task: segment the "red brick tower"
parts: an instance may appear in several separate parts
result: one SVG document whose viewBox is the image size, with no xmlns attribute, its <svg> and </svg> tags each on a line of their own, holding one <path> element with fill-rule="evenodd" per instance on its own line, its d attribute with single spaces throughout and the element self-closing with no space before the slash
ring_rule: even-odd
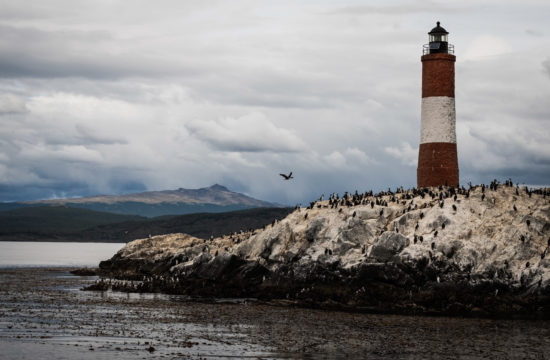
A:
<svg viewBox="0 0 550 360">
<path fill-rule="evenodd" d="M 459 176 L 456 137 L 456 130 L 454 80 L 455 75 L 454 66 L 456 58 L 453 54 L 454 46 L 448 43 L 448 33 L 437 21 L 437 26 L 429 32 L 429 44 L 424 45 L 423 49 L 422 64 L 422 94 L 421 117 L 421 134 L 417 173 L 417 184 L 418 188 L 444 185 L 457 187 L 459 183 Z"/>
</svg>

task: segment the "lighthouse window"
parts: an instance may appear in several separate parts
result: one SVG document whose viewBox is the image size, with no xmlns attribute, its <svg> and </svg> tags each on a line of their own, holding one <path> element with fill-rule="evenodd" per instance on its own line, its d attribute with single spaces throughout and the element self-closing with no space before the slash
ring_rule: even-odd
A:
<svg viewBox="0 0 550 360">
<path fill-rule="evenodd" d="M 430 49 L 435 50 L 439 49 L 441 44 L 437 42 L 435 43 L 430 43 Z"/>
<path fill-rule="evenodd" d="M 448 36 L 445 34 L 435 34 L 429 36 L 430 40 L 428 41 L 433 42 L 447 42 L 448 40 Z"/>
</svg>

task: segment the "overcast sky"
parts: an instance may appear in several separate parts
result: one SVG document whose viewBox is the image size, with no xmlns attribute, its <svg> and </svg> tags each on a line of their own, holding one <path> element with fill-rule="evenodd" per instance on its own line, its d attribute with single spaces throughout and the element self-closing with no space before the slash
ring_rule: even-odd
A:
<svg viewBox="0 0 550 360">
<path fill-rule="evenodd" d="M 546 0 L 376 1 L 258 1 L 109 1 L 105 0 L 83 1 L 1 1 L 0 11 L 0 201 L 128 193 L 137 191 L 203 187 L 218 183 L 258 198 L 286 204 L 306 203 L 324 193 L 414 186 L 420 135 L 421 50 L 437 20 L 450 32 L 449 42 L 456 46 L 456 71 L 457 138 L 461 185 L 508 179 L 532 185 L 549 184 L 550 171 L 550 2 Z M 279 172 L 295 172 L 293 181 L 282 181 Z"/>
</svg>

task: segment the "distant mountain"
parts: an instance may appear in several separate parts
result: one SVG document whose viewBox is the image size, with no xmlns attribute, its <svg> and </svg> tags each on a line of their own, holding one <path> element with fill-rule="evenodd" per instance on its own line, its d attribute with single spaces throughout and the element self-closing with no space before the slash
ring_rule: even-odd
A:
<svg viewBox="0 0 550 360">
<path fill-rule="evenodd" d="M 145 192 L 122 195 L 104 195 L 81 198 L 43 200 L 0 204 L 0 210 L 7 210 L 24 207 L 34 206 L 63 206 L 88 209 L 96 211 L 120 214 L 127 214 L 151 217 L 166 215 L 178 215 L 194 213 L 215 213 L 261 207 L 279 207 L 279 204 L 258 200 L 243 194 L 230 191 L 226 187 L 216 184 L 207 188 L 191 189 L 183 189 Z"/>
<path fill-rule="evenodd" d="M 3 235 L 21 233 L 66 233 L 84 230 L 102 225 L 132 221 L 149 220 L 141 216 L 131 215 L 125 215 L 93 211 L 88 209 L 82 209 L 63 206 L 40 206 L 38 207 L 25 207 L 17 209 L 4 211 L 0 211 L 0 239 Z"/>
<path fill-rule="evenodd" d="M 6 211 L 0 211 L 0 241 L 61 241 L 94 242 L 126 242 L 151 235 L 156 235 L 181 232 L 190 234 L 197 237 L 206 238 L 253 228 L 259 228 L 277 219 L 282 219 L 291 212 L 293 208 L 258 208 L 222 213 L 206 213 L 171 216 L 164 216 L 151 219 L 130 215 L 122 215 L 61 206 L 39 206 Z"/>
</svg>

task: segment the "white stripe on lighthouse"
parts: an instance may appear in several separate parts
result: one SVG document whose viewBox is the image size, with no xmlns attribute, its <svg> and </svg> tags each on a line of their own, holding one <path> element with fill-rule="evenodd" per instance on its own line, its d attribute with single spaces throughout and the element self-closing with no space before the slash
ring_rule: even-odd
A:
<svg viewBox="0 0 550 360">
<path fill-rule="evenodd" d="M 455 101 L 454 97 L 440 96 L 430 97 L 422 98 L 421 113 L 421 144 L 426 143 L 440 142 L 451 143 L 456 143 L 456 132 L 455 128 L 456 124 Z"/>
</svg>

